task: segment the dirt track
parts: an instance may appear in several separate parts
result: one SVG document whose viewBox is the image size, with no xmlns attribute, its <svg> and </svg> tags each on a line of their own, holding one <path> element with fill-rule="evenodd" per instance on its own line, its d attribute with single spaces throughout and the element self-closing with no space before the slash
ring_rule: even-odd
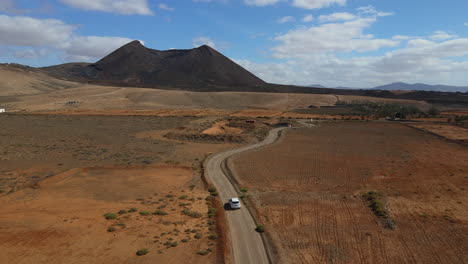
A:
<svg viewBox="0 0 468 264">
<path fill-rule="evenodd" d="M 252 216 L 246 207 L 240 210 L 227 212 L 227 217 L 230 235 L 232 258 L 232 263 L 268 263 L 269 261 L 261 236 L 255 230 L 256 225 Z M 259 143 L 241 148 L 220 153 L 215 155 L 208 160 L 205 165 L 207 177 L 211 180 L 219 192 L 221 200 L 225 202 L 230 198 L 239 196 L 228 177 L 224 173 L 221 166 L 226 159 L 236 154 L 273 143 L 278 137 L 278 132 L 285 128 L 279 128 L 271 131 L 265 140 Z"/>
</svg>

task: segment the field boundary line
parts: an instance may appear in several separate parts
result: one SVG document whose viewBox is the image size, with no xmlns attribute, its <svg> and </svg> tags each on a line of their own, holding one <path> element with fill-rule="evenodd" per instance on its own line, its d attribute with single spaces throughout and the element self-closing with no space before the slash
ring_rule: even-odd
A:
<svg viewBox="0 0 468 264">
<path fill-rule="evenodd" d="M 431 131 L 427 130 L 426 129 L 413 126 L 411 124 L 403 123 L 399 123 L 405 126 L 422 132 L 425 133 L 435 136 L 443 140 L 453 143 L 457 144 L 464 147 L 468 147 L 468 144 L 465 142 L 461 140 L 453 139 L 449 138 Z"/>
</svg>

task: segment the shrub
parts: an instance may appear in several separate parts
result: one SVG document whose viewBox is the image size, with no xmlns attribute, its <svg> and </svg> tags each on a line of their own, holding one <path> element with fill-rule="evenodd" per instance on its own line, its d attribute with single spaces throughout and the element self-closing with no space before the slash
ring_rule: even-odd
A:
<svg viewBox="0 0 468 264">
<path fill-rule="evenodd" d="M 141 215 L 144 216 L 150 215 L 150 213 L 146 211 L 142 211 L 138 213 Z"/>
<path fill-rule="evenodd" d="M 148 249 L 141 249 L 137 251 L 136 254 L 138 256 L 143 256 L 149 253 Z"/>
<path fill-rule="evenodd" d="M 210 192 L 211 196 L 218 196 L 218 192 L 211 192 L 211 194 Z"/>
<path fill-rule="evenodd" d="M 199 212 L 193 211 L 187 210 L 189 209 L 184 209 L 183 211 L 182 209 L 182 214 L 186 215 L 191 217 L 198 218 L 202 217 L 202 214 Z"/>
<path fill-rule="evenodd" d="M 181 242 L 186 243 L 190 241 L 187 239 L 182 239 Z"/>
<path fill-rule="evenodd" d="M 116 228 L 111 226 L 112 227 L 108 227 L 107 232 L 112 232 L 116 231 Z"/>
<path fill-rule="evenodd" d="M 168 213 L 162 210 L 157 210 L 155 211 L 151 214 L 156 215 L 162 215 L 160 216 L 164 215 L 168 215 Z"/>
<path fill-rule="evenodd" d="M 218 190 L 214 187 L 212 186 L 208 188 L 208 190 L 210 193 L 215 192 Z"/>
<path fill-rule="evenodd" d="M 116 219 L 117 217 L 117 215 L 113 213 L 107 213 L 102 216 L 106 217 L 104 218 L 108 220 Z"/>
<path fill-rule="evenodd" d="M 259 226 L 258 224 L 255 230 L 260 233 L 266 232 L 265 231 L 265 226 L 263 224 L 259 224 Z"/>
<path fill-rule="evenodd" d="M 217 235 L 215 234 L 212 234 L 208 235 L 208 238 L 211 240 L 216 240 L 217 239 Z"/>
<path fill-rule="evenodd" d="M 188 197 L 188 195 L 182 195 L 178 197 L 179 199 L 184 200 L 182 199 L 187 199 Z"/>
<path fill-rule="evenodd" d="M 131 208 L 127 211 L 130 213 L 139 211 L 136 209 L 138 208 L 133 208 L 135 207 Z"/>
<path fill-rule="evenodd" d="M 120 215 L 128 213 L 127 212 L 127 210 L 120 210 L 118 213 Z"/>
<path fill-rule="evenodd" d="M 177 247 L 178 243 L 177 242 L 173 242 L 169 245 L 172 247 Z"/>
<path fill-rule="evenodd" d="M 246 188 L 240 188 L 240 191 L 245 193 L 246 192 L 249 190 Z"/>
<path fill-rule="evenodd" d="M 207 251 L 198 251 L 196 254 L 204 256 L 208 255 L 210 253 Z"/>
<path fill-rule="evenodd" d="M 194 236 L 195 239 L 201 239 L 202 238 L 202 234 L 200 233 L 196 233 Z"/>
<path fill-rule="evenodd" d="M 209 208 L 208 213 L 208 215 L 210 218 L 215 216 L 216 214 L 217 209 L 215 208 Z"/>
</svg>

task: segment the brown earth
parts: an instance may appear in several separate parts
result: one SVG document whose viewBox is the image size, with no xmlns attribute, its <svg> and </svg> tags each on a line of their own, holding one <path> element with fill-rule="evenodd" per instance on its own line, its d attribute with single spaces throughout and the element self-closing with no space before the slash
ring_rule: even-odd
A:
<svg viewBox="0 0 468 264">
<path fill-rule="evenodd" d="M 32 188 L 27 188 L 0 198 L 2 213 L 0 217 L 0 263 L 180 263 L 202 263 L 213 262 L 215 256 L 198 256 L 195 252 L 209 248 L 216 251 L 215 243 L 206 237 L 212 233 L 206 214 L 207 209 L 204 198 L 208 193 L 199 187 L 189 188 L 194 179 L 192 169 L 166 165 L 143 167 L 73 169 L 46 179 Z M 195 218 L 180 213 L 183 208 L 200 213 L 201 217 Z M 169 215 L 141 215 L 140 212 L 153 212 L 159 208 Z M 116 220 L 106 220 L 102 215 L 111 212 L 119 215 Z M 147 248 L 150 254 L 140 257 L 136 255 L 136 250 Z M 133 207 L 137 208 L 138 212 L 121 214 L 116 213 L 120 210 L 128 210 Z M 116 231 L 108 232 L 109 227 L 114 227 Z M 201 234 L 201 239 L 194 238 L 195 234 Z M 167 246 L 166 241 L 172 244 Z"/>
<path fill-rule="evenodd" d="M 313 128 L 288 130 L 280 141 L 270 146 L 238 156 L 228 162 L 234 170 L 240 185 L 248 188 L 249 199 L 254 203 L 259 218 L 266 226 L 267 232 L 276 248 L 277 263 L 468 263 L 468 197 L 467 193 L 468 153 L 466 147 L 443 140 L 438 137 L 396 123 L 378 122 L 338 122 L 320 124 Z M 385 228 L 384 222 L 373 213 L 362 195 L 370 191 L 376 191 L 382 194 L 384 203 L 396 225 L 395 230 Z"/>
<path fill-rule="evenodd" d="M 468 142 L 468 129 L 466 128 L 448 124 L 441 124 L 421 123 L 412 123 L 411 126 L 424 130 L 428 131 L 446 138 L 450 139 L 463 141 Z"/>
<path fill-rule="evenodd" d="M 208 235 L 216 232 L 214 222 L 206 217 L 209 206 L 204 199 L 207 195 L 200 173 L 200 163 L 208 153 L 221 151 L 235 147 L 231 144 L 212 144 L 172 141 L 154 135 L 161 131 L 176 131 L 183 126 L 193 130 L 201 131 L 215 124 L 215 118 L 193 117 L 50 115 L 49 115 L 1 115 L 0 150 L 0 205 L 4 213 L 0 216 L 0 263 L 155 263 L 213 263 L 219 259 L 217 241 L 208 239 Z M 127 210 L 134 206 L 140 211 L 153 212 L 159 208 L 169 214 L 165 216 L 155 215 L 143 216 L 136 212 L 122 215 L 119 220 L 105 220 L 103 214 Z M 200 213 L 201 217 L 192 217 L 181 213 L 184 208 Z M 136 257 L 135 252 L 146 247 L 150 252 L 146 257 Z M 213 252 L 206 256 L 200 256 L 195 253 L 210 248 Z M 107 232 L 108 227 L 116 228 L 114 232 Z M 202 239 L 193 238 L 199 232 Z M 218 225 L 218 231 L 224 227 Z"/>
</svg>

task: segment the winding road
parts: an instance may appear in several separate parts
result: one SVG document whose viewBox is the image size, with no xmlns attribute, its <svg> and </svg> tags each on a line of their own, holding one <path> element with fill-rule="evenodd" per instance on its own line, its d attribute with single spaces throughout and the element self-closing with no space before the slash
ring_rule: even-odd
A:
<svg viewBox="0 0 468 264">
<path fill-rule="evenodd" d="M 270 263 L 265 246 L 260 235 L 255 230 L 256 227 L 254 219 L 248 209 L 245 207 L 239 210 L 226 212 L 226 216 L 229 228 L 229 233 L 231 245 L 232 259 L 232 263 L 237 264 L 257 264 Z M 228 176 L 223 172 L 222 167 L 224 161 L 228 158 L 236 154 L 273 143 L 279 136 L 279 132 L 286 128 L 277 128 L 270 131 L 267 137 L 261 142 L 240 148 L 227 151 L 211 156 L 205 163 L 206 175 L 217 189 L 221 200 L 225 203 L 230 198 L 239 196 Z"/>
</svg>

